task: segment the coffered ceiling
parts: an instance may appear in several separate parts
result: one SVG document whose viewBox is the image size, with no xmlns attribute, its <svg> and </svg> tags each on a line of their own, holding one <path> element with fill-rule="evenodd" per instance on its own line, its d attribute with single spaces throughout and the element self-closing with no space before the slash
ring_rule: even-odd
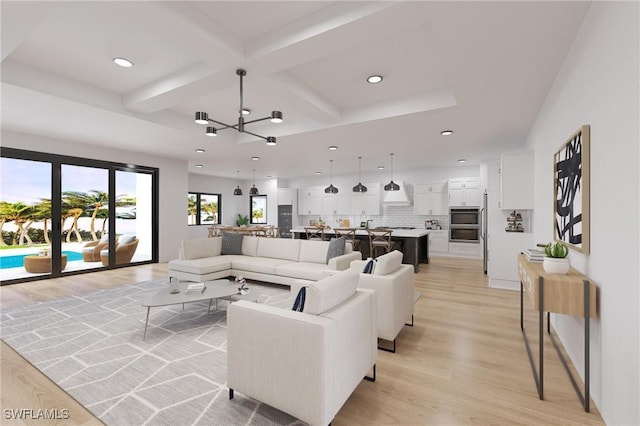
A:
<svg viewBox="0 0 640 426">
<path fill-rule="evenodd" d="M 334 175 L 357 171 L 357 156 L 362 156 L 362 173 L 375 170 L 378 165 L 388 166 L 389 152 L 394 152 L 395 170 L 456 165 L 460 157 L 472 164 L 499 157 L 500 153 L 521 148 L 588 8 L 589 2 L 463 2 L 271 1 L 43 2 L 1 1 L 2 62 L 2 129 L 189 160 L 190 171 L 228 177 L 250 177 L 254 167 L 258 176 L 289 178 L 310 176 L 317 170 L 327 171 L 330 158 L 334 159 Z M 248 125 L 247 130 L 278 139 L 277 147 L 266 146 L 264 140 L 232 130 L 221 130 L 215 138 L 204 136 L 204 126 L 193 123 L 195 111 L 205 111 L 218 121 L 237 123 L 239 103 L 237 68 L 245 68 L 244 106 L 252 110 L 249 120 L 266 116 L 273 110 L 283 111 L 284 123 L 274 124 L 269 121 Z M 134 62 L 133 68 L 119 68 L 111 60 L 121 56 Z M 384 81 L 374 86 L 365 80 L 371 74 L 382 74 Z M 440 136 L 443 129 L 453 129 L 453 136 Z M 206 149 L 205 154 L 196 154 L 197 147 Z M 328 152 L 330 144 L 340 149 Z"/>
</svg>

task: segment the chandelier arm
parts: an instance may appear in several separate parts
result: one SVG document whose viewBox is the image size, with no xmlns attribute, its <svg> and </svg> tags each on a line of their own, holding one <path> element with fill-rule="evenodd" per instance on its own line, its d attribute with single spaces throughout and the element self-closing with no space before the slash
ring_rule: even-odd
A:
<svg viewBox="0 0 640 426">
<path fill-rule="evenodd" d="M 244 124 L 249 124 L 266 120 L 273 118 L 271 116 L 267 116 L 267 117 L 257 119 L 249 121 L 245 121 Z"/>
<path fill-rule="evenodd" d="M 236 125 L 230 125 L 210 118 L 208 118 L 208 122 L 209 121 L 225 127 L 220 127 L 215 130 L 222 130 L 228 128 L 235 128 L 238 126 Z"/>
<path fill-rule="evenodd" d="M 246 133 L 256 137 L 258 137 L 265 140 L 268 140 L 268 137 L 262 136 L 245 130 L 243 133 Z"/>
</svg>

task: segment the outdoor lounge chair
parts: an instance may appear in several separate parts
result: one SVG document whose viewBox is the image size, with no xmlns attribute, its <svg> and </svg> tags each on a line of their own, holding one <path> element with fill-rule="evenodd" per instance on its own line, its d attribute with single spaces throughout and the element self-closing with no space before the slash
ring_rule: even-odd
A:
<svg viewBox="0 0 640 426">
<path fill-rule="evenodd" d="M 108 247 L 108 240 L 109 238 L 107 234 L 104 234 L 100 240 L 90 242 L 84 245 L 82 251 L 83 261 L 88 262 L 99 262 L 100 260 L 100 252 Z"/>
<path fill-rule="evenodd" d="M 116 265 L 130 263 L 133 256 L 137 248 L 139 240 L 134 236 L 122 236 L 119 241 L 116 245 L 115 254 L 116 260 L 115 258 Z M 109 248 L 103 249 L 100 253 L 100 258 L 103 265 L 107 266 L 109 263 Z"/>
</svg>

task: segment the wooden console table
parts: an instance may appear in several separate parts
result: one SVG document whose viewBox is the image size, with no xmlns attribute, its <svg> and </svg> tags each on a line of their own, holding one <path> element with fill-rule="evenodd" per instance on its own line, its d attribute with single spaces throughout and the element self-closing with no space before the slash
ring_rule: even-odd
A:
<svg viewBox="0 0 640 426">
<path fill-rule="evenodd" d="M 545 272 L 540 262 L 528 262 L 524 254 L 519 254 L 518 259 L 518 273 L 521 281 L 520 314 L 520 325 L 540 400 L 544 400 L 543 387 L 544 364 L 543 347 L 544 312 L 547 312 L 547 332 L 586 412 L 590 412 L 590 355 L 589 351 L 590 318 L 597 318 L 597 299 L 596 287 L 589 279 L 572 268 L 568 274 L 549 274 Z M 585 367 L 584 396 L 580 390 L 559 347 L 550 331 L 550 316 L 551 312 L 584 318 L 584 347 Z M 539 366 L 537 371 L 533 358 L 523 322 L 524 293 L 526 293 L 534 309 L 539 312 L 538 330 Z"/>
</svg>

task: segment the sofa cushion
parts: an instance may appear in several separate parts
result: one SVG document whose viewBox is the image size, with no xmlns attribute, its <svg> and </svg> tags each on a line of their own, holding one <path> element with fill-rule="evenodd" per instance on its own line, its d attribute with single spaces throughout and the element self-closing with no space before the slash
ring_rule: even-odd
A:
<svg viewBox="0 0 640 426">
<path fill-rule="evenodd" d="M 324 241 L 300 240 L 300 251 L 299 262 L 306 262 L 326 264 L 326 258 L 330 242 Z"/>
<path fill-rule="evenodd" d="M 257 256 L 261 257 L 279 259 L 283 259 L 293 261 L 298 261 L 300 252 L 300 240 L 294 239 L 270 238 L 260 238 L 258 244 Z"/>
<path fill-rule="evenodd" d="M 339 238 L 332 238 L 329 244 L 326 256 L 326 263 L 328 264 L 330 259 L 335 257 L 342 256 L 345 252 L 345 241 L 346 243 L 344 236 Z"/>
<path fill-rule="evenodd" d="M 402 263 L 403 254 L 399 251 L 395 250 L 379 257 L 376 260 L 376 264 L 372 275 L 386 275 L 391 273 L 398 269 Z"/>
<path fill-rule="evenodd" d="M 182 243 L 182 248 L 183 258 L 187 260 L 205 258 L 215 256 L 219 256 L 221 252 L 222 242 L 220 237 L 216 237 L 214 238 L 207 238 L 183 240 Z"/>
<path fill-rule="evenodd" d="M 358 274 L 351 271 L 344 271 L 322 279 L 309 285 L 307 289 L 304 313 L 319 315 L 337 306 L 355 294 L 358 282 Z"/>
<path fill-rule="evenodd" d="M 282 259 L 278 259 L 259 257 L 239 256 L 233 258 L 232 267 L 235 270 L 253 272 L 267 274 L 276 275 L 277 268 L 285 264 L 290 263 L 290 261 Z M 261 239 L 267 239 L 266 237 Z"/>
<path fill-rule="evenodd" d="M 173 260 L 169 262 L 169 269 L 171 270 L 202 275 L 226 270 L 231 268 L 233 257 L 229 256 L 216 256 L 212 257 L 188 260 Z"/>
<path fill-rule="evenodd" d="M 245 235 L 242 240 L 242 254 L 246 256 L 250 256 L 254 257 L 257 256 L 257 252 L 258 242 L 259 237 L 253 236 L 247 236 Z"/>
<path fill-rule="evenodd" d="M 128 244 L 134 241 L 136 238 L 135 234 L 125 234 L 120 237 L 118 243 L 121 244 Z"/>
<path fill-rule="evenodd" d="M 222 231 L 222 255 L 242 255 L 242 248 L 243 234 L 239 233 L 226 232 Z"/>
<path fill-rule="evenodd" d="M 327 269 L 327 265 L 323 263 L 307 262 L 287 262 L 287 263 L 276 268 L 276 274 L 280 276 L 316 281 L 326 276 L 325 272 Z"/>
</svg>

